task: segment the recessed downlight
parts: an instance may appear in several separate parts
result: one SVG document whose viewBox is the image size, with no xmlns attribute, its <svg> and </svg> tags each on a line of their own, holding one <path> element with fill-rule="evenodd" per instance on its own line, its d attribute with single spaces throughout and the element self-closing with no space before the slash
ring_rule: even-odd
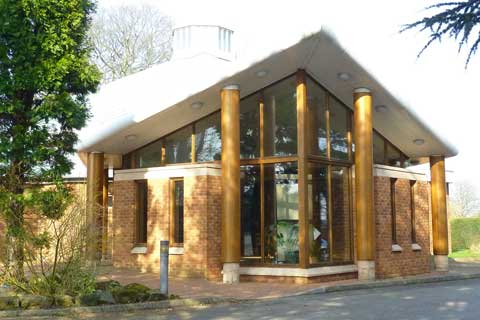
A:
<svg viewBox="0 0 480 320">
<path fill-rule="evenodd" d="M 256 76 L 260 78 L 262 78 L 266 76 L 267 76 L 268 72 L 267 70 L 260 70 L 256 72 Z"/>
<path fill-rule="evenodd" d="M 195 101 L 197 102 L 193 102 L 191 105 L 191 108 L 194 109 L 199 109 L 203 107 L 204 103 L 199 101 Z"/>
<path fill-rule="evenodd" d="M 349 73 L 345 72 L 341 72 L 337 74 L 338 79 L 342 80 L 343 81 L 347 81 L 351 79 L 351 75 Z"/>
<path fill-rule="evenodd" d="M 416 138 L 418 139 L 414 139 L 413 142 L 415 145 L 419 146 L 424 144 L 425 142 L 425 140 L 420 138 Z"/>
<path fill-rule="evenodd" d="M 375 111 L 381 113 L 386 112 L 388 108 L 387 107 L 386 105 L 376 105 L 375 107 Z"/>
<path fill-rule="evenodd" d="M 133 134 L 132 134 L 125 136 L 125 140 L 129 141 L 133 141 L 137 139 L 137 135 Z"/>
</svg>

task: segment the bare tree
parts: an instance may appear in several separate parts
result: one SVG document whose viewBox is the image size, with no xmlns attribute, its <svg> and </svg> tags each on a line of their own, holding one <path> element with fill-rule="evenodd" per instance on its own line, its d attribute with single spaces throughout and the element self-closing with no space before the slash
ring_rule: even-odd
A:
<svg viewBox="0 0 480 320">
<path fill-rule="evenodd" d="M 462 217 L 466 217 L 478 215 L 480 212 L 480 199 L 477 193 L 475 186 L 469 181 L 463 180 L 464 181 L 455 182 L 452 194 L 450 198 L 451 200 L 451 206 L 450 206 L 453 211 L 452 213 L 456 216 Z"/>
<path fill-rule="evenodd" d="M 133 73 L 141 71 L 169 59 L 171 55 L 171 45 L 173 24 L 171 19 L 154 7 L 146 5 L 137 6 L 133 5 L 109 7 L 100 8 L 94 18 L 90 32 L 90 36 L 93 48 L 92 59 L 103 73 L 103 83 L 107 83 Z"/>
</svg>

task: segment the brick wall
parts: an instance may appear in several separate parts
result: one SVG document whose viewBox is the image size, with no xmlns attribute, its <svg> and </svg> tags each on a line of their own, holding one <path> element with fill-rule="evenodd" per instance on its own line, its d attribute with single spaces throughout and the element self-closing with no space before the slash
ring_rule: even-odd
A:
<svg viewBox="0 0 480 320">
<path fill-rule="evenodd" d="M 175 277 L 198 277 L 216 280 L 220 278 L 221 265 L 220 260 L 220 213 L 221 189 L 219 176 L 194 176 L 184 178 L 184 253 L 180 255 L 169 255 L 170 274 Z M 159 272 L 159 241 L 169 239 L 170 216 L 169 205 L 169 178 L 148 180 L 147 254 L 132 254 L 131 250 L 135 245 L 135 181 L 114 181 L 114 199 L 112 223 L 113 227 L 113 263 L 115 267 L 129 267 L 151 272 Z"/>
<path fill-rule="evenodd" d="M 412 251 L 411 222 L 410 191 L 410 181 L 405 179 L 398 179 L 396 183 L 396 222 L 397 244 L 404 250 L 401 252 L 392 252 L 392 221 L 390 187 L 390 178 L 386 177 L 374 177 L 374 194 L 376 221 L 376 274 L 378 278 L 383 278 L 412 275 L 426 273 L 430 272 L 430 244 L 429 201 L 428 203 L 429 185 L 427 182 L 417 181 L 415 191 L 416 242 L 422 249 L 418 251 Z"/>
</svg>

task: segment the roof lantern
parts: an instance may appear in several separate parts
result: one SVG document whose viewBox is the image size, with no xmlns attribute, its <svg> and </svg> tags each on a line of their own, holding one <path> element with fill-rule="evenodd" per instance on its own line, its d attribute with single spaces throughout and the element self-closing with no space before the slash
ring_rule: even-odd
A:
<svg viewBox="0 0 480 320">
<path fill-rule="evenodd" d="M 181 27 L 175 28 L 173 32 L 173 59 L 189 58 L 204 53 L 210 54 L 219 58 L 231 61 L 235 59 L 235 54 L 233 44 L 233 36 L 234 32 L 232 30 L 216 25 L 189 25 Z"/>
</svg>

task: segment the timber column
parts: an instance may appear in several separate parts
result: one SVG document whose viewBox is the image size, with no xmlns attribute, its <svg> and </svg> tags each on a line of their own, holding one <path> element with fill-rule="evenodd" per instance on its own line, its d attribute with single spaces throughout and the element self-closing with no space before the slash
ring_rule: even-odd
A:
<svg viewBox="0 0 480 320">
<path fill-rule="evenodd" d="M 435 265 L 435 269 L 438 271 L 448 271 L 448 221 L 447 216 L 446 193 L 445 164 L 445 160 L 443 156 L 431 156 L 430 159 L 431 183 L 431 196 L 432 218 L 433 244 L 433 249 Z"/>
<path fill-rule="evenodd" d="M 222 153 L 221 158 L 222 172 L 221 176 L 222 192 L 222 242 L 223 282 L 231 284 L 239 282 L 240 244 L 240 139 L 239 126 L 240 128 L 239 87 L 236 85 L 225 86 L 221 91 L 221 119 Z"/>
<path fill-rule="evenodd" d="M 89 261 L 98 261 L 101 259 L 102 231 L 102 225 L 104 206 L 104 195 L 103 197 L 105 179 L 104 176 L 104 153 L 98 152 L 92 152 L 88 154 L 87 171 L 87 206 L 87 232 L 88 236 L 87 241 L 87 256 Z"/>
<path fill-rule="evenodd" d="M 365 88 L 359 88 L 354 90 L 354 115 L 355 137 L 355 193 L 356 215 L 356 223 L 357 237 L 356 242 L 357 254 L 358 276 L 359 280 L 375 280 L 375 221 L 373 209 L 373 138 L 372 115 L 372 98 L 370 90 Z"/>
</svg>

